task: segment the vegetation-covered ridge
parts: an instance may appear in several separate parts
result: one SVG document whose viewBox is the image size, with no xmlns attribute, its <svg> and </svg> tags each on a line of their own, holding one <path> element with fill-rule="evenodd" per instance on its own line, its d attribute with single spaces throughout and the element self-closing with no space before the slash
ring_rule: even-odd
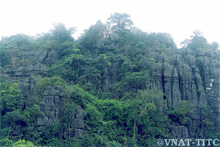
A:
<svg viewBox="0 0 220 147">
<path fill-rule="evenodd" d="M 213 103 L 218 103 L 217 98 L 218 84 L 217 67 L 219 67 L 220 53 L 218 49 L 218 43 L 214 42 L 210 44 L 197 30 L 190 39 L 183 41 L 181 50 L 177 48 L 171 36 L 166 33 L 146 33 L 135 27 L 128 14 L 115 13 L 111 15 L 105 24 L 100 21 L 89 27 L 76 41 L 72 36 L 75 30 L 74 28 L 66 28 L 63 23 L 58 23 L 47 33 L 33 37 L 22 34 L 2 38 L 0 42 L 0 103 L 1 116 L 0 145 L 5 146 L 86 146 L 156 146 L 156 140 L 173 137 L 192 138 L 201 137 L 205 138 L 218 137 L 218 133 L 215 130 L 218 125 L 216 107 Z"/>
</svg>

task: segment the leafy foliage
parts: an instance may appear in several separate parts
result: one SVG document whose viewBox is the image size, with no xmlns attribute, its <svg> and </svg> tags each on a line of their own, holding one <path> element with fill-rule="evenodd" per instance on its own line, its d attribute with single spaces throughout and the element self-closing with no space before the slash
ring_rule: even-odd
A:
<svg viewBox="0 0 220 147">
<path fill-rule="evenodd" d="M 18 141 L 13 143 L 13 141 L 8 139 L 3 139 L 1 140 L 0 141 L 0 145 L 3 146 L 7 146 L 18 147 L 16 146 L 23 147 L 34 147 L 35 146 L 32 142 L 24 140 L 18 140 Z"/>
<path fill-rule="evenodd" d="M 53 85 L 65 86 L 66 84 L 66 83 L 62 78 L 54 76 L 55 77 L 50 78 L 46 77 L 42 79 L 38 79 L 38 81 L 36 85 L 38 92 L 38 93 L 42 95 L 44 91 L 45 90 L 46 90 L 48 86 L 55 86 Z"/>
<path fill-rule="evenodd" d="M 35 142 L 39 136 L 38 137 L 39 132 L 37 132 L 36 123 L 37 119 L 41 114 L 40 109 L 39 111 L 39 106 L 37 105 L 36 104 L 30 107 L 25 107 L 25 100 L 21 92 L 17 87 L 17 83 L 11 84 L 12 83 L 6 81 L 2 81 L 0 84 L 1 90 L 0 95 L 1 93 L 0 99 L 1 103 L 0 107 L 1 113 L 1 139 L 6 137 L 10 139 L 11 139 L 15 136 L 13 135 L 19 135 L 15 133 L 17 127 L 21 127 L 23 131 L 27 133 L 23 134 L 20 134 L 19 138 L 28 138 L 28 140 L 31 140 Z"/>
<path fill-rule="evenodd" d="M 112 14 L 108 20 L 110 21 L 108 22 L 112 31 L 118 35 L 120 37 L 124 36 L 132 27 L 133 23 L 132 20 L 131 20 L 129 15 L 125 13 L 121 14 L 122 13 L 116 13 Z"/>
<path fill-rule="evenodd" d="M 1 145 L 10 146 L 31 146 L 36 145 L 59 146 L 155 146 L 155 141 L 159 138 L 166 138 L 170 136 L 170 125 L 182 125 L 186 126 L 190 118 L 191 111 L 189 105 L 189 101 L 182 101 L 178 106 L 167 108 L 167 103 L 164 99 L 163 92 L 157 89 L 155 85 L 150 85 L 152 73 L 156 72 L 159 65 L 159 60 L 166 60 L 155 56 L 154 52 L 165 54 L 168 58 L 172 58 L 177 48 L 170 34 L 164 33 L 146 33 L 134 27 L 129 14 L 113 13 L 106 23 L 98 22 L 85 31 L 79 39 L 75 40 L 72 36 L 75 30 L 74 28 L 68 28 L 62 23 L 58 23 L 47 33 L 32 37 L 21 34 L 4 38 L 0 42 L 0 66 L 4 66 L 11 63 L 11 53 L 14 53 L 25 50 L 32 51 L 40 50 L 53 51 L 59 53 L 59 60 L 52 65 L 49 65 L 47 75 L 41 78 L 36 78 L 37 95 L 35 101 L 30 102 L 29 95 L 25 97 L 17 87 L 17 83 L 12 83 L 5 81 L 1 81 L 0 85 L 1 89 L 0 98 L 1 102 L 0 106 L 1 114 Z M 65 104 L 65 110 L 63 115 L 59 121 L 47 124 L 45 128 L 40 128 L 37 124 L 38 117 L 43 115 L 37 102 L 48 87 L 56 85 L 63 87 L 63 96 Z M 64 127 L 70 129 L 70 124 L 75 111 L 79 106 L 83 109 L 85 128 L 86 133 L 82 139 L 72 138 L 69 131 L 67 140 L 62 139 L 62 131 Z M 194 36 L 184 42 L 184 48 L 190 48 L 195 53 L 202 50 L 217 52 L 216 59 L 219 56 L 217 43 L 208 44 L 207 40 L 198 32 L 194 32 Z M 203 122 L 208 128 L 212 126 L 212 120 L 205 113 Z M 21 128 L 22 134 L 16 134 L 16 128 Z"/>
<path fill-rule="evenodd" d="M 191 101 L 181 101 L 181 102 L 178 107 L 174 108 L 170 108 L 170 110 L 168 110 L 168 115 L 172 121 L 172 123 L 182 125 L 186 125 L 190 118 L 189 119 L 189 114 L 193 112 L 192 111 L 189 106 L 189 102 Z"/>
</svg>

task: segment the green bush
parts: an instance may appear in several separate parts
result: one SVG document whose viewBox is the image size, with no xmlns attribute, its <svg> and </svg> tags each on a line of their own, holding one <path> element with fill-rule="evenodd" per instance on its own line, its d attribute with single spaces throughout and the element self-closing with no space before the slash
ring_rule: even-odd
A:
<svg viewBox="0 0 220 147">
<path fill-rule="evenodd" d="M 66 84 L 65 80 L 62 79 L 62 78 L 55 76 L 53 77 L 46 77 L 41 79 L 37 79 L 36 87 L 37 89 L 37 93 L 41 95 L 42 95 L 45 90 L 46 90 L 48 86 L 54 86 L 56 85 L 64 87 L 66 86 Z"/>
<path fill-rule="evenodd" d="M 14 142 L 13 141 L 6 138 L 7 139 L 4 139 L 0 140 L 0 145 L 6 147 L 35 147 L 35 146 L 32 142 L 24 140 L 19 139 L 18 141 Z"/>
<path fill-rule="evenodd" d="M 192 111 L 190 107 L 189 106 L 190 101 L 181 101 L 179 105 L 176 107 L 169 108 L 169 111 L 168 109 L 167 113 L 171 121 L 174 125 L 186 125 L 188 123 L 189 119 L 190 119 L 189 114 L 193 112 Z"/>
</svg>

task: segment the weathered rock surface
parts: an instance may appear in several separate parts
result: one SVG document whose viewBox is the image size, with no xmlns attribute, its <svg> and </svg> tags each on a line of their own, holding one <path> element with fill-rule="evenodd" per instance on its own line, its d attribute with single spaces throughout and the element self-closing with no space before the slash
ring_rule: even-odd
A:
<svg viewBox="0 0 220 147">
<path fill-rule="evenodd" d="M 179 105 L 181 101 L 185 100 L 190 101 L 190 108 L 193 112 L 190 117 L 191 118 L 189 122 L 186 126 L 173 126 L 172 131 L 174 136 L 178 137 L 178 134 L 183 134 L 179 136 L 182 137 L 188 137 L 192 138 L 201 137 L 206 133 L 206 124 L 204 123 L 209 117 L 209 121 L 214 122 L 214 127 L 216 132 L 220 131 L 220 74 L 220 63 L 212 53 L 200 52 L 196 52 L 189 49 L 183 49 L 179 50 L 176 50 L 174 56 L 169 56 L 162 52 L 153 52 L 153 51 L 146 55 L 146 58 L 153 58 L 156 62 L 154 70 L 150 71 L 150 82 L 153 87 L 157 87 L 164 92 L 164 97 L 167 101 L 167 107 L 175 107 Z M 59 59 L 59 55 L 54 51 L 41 51 L 39 52 L 24 52 L 17 54 L 11 55 L 11 62 L 2 69 L 0 76 L 0 78 L 5 78 L 18 83 L 18 87 L 25 93 L 26 92 L 36 93 L 35 82 L 35 77 L 43 77 L 46 75 L 47 67 L 49 66 Z M 44 93 L 41 103 L 41 109 L 46 116 L 39 119 L 38 125 L 43 126 L 50 122 L 59 120 L 65 109 L 64 103 L 61 94 L 62 90 L 56 87 L 49 87 Z M 106 77 L 103 83 L 102 88 L 104 92 L 110 91 L 113 83 L 119 80 L 119 76 L 121 71 L 121 67 L 122 63 L 119 61 L 112 64 L 112 67 L 107 67 L 103 69 Z M 80 108 L 77 108 L 70 126 L 63 133 L 65 138 L 69 136 L 67 131 L 71 131 L 70 136 L 74 136 L 80 138 L 83 136 L 84 130 L 83 116 Z"/>
<path fill-rule="evenodd" d="M 47 54 L 49 53 L 46 51 L 40 51 L 38 52 L 20 52 L 16 54 L 12 53 L 12 54 L 10 57 L 11 59 L 7 66 L 6 64 L 2 72 L 1 70 L 1 78 L 7 79 L 11 81 L 15 82 L 18 84 L 18 88 L 24 93 L 29 92 L 36 92 L 35 86 L 35 82 L 34 77 L 43 77 L 45 76 L 47 71 L 47 67 L 45 63 L 44 65 L 45 60 L 49 58 Z"/>
<path fill-rule="evenodd" d="M 219 87 L 220 77 L 220 62 L 216 60 L 214 56 L 209 55 L 202 53 L 197 53 L 197 55 L 192 55 L 192 51 L 189 49 L 184 49 L 179 51 L 176 55 L 168 60 L 168 58 L 165 54 L 153 53 L 155 55 L 151 55 L 156 61 L 158 63 L 163 66 L 158 66 L 156 72 L 151 72 L 151 81 L 152 85 L 159 87 L 165 93 L 164 97 L 167 101 L 167 107 L 175 107 L 179 105 L 182 100 L 190 101 L 190 108 L 193 112 L 190 117 L 190 121 L 186 127 L 181 126 L 177 126 L 172 128 L 173 135 L 178 137 L 177 133 L 178 134 L 184 134 L 182 137 L 187 137 L 189 134 L 189 137 L 200 137 L 204 136 L 205 130 L 204 120 L 208 118 L 203 114 L 207 109 L 211 110 L 212 119 L 211 121 L 215 122 L 215 128 L 217 128 L 216 132 L 218 132 L 220 128 L 219 120 L 219 103 L 220 91 Z M 184 129 L 187 128 L 187 130 Z"/>
<path fill-rule="evenodd" d="M 186 126 L 177 126 L 175 128 L 174 134 L 181 134 L 183 131 L 191 137 L 195 138 L 204 136 L 206 132 L 206 124 L 204 123 L 208 118 L 210 122 L 214 122 L 214 131 L 219 132 L 220 128 L 220 86 L 220 63 L 212 53 L 193 51 L 190 49 L 182 49 L 175 51 L 174 55 L 170 56 L 162 52 L 155 52 L 153 51 L 146 55 L 145 54 L 146 58 L 151 58 L 155 60 L 157 64 L 155 66 L 154 70 L 150 71 L 150 82 L 152 86 L 158 88 L 164 92 L 164 97 L 167 101 L 167 108 L 171 107 L 175 107 L 179 105 L 182 100 L 190 101 L 190 109 L 192 110 L 192 114 L 190 116 L 190 120 Z M 113 68 L 106 67 L 104 71 L 105 71 L 106 78 L 103 83 L 103 90 L 108 93 L 109 89 L 114 82 L 118 80 L 118 76 L 122 65 L 122 63 L 118 62 L 111 67 Z"/>
<path fill-rule="evenodd" d="M 44 126 L 50 123 L 54 122 L 58 122 L 61 117 L 63 116 L 65 107 L 64 107 L 65 105 L 61 95 L 62 91 L 62 88 L 57 86 L 53 87 L 48 87 L 48 89 L 44 91 L 43 96 L 43 98 L 40 103 L 40 109 L 43 113 L 43 117 L 40 117 L 38 120 L 38 125 L 40 126 Z"/>
<path fill-rule="evenodd" d="M 38 122 L 39 127 L 43 127 L 47 124 L 60 121 L 64 113 L 65 109 L 65 104 L 62 95 L 62 88 L 58 86 L 52 87 L 48 87 L 48 89 L 44 91 L 42 100 L 40 102 L 36 97 L 36 77 L 39 78 L 46 76 L 47 70 L 48 67 L 59 59 L 59 56 L 56 51 L 40 51 L 38 52 L 20 52 L 16 54 L 12 54 L 10 62 L 8 65 L 5 65 L 0 74 L 0 78 L 9 80 L 18 84 L 18 88 L 25 94 L 29 91 L 29 97 L 30 95 L 34 98 L 31 99 L 37 99 L 32 101 L 40 105 L 40 109 L 44 115 L 39 118 L 37 124 Z M 82 138 L 85 131 L 84 132 L 85 127 L 83 119 L 83 115 L 80 107 L 75 107 L 76 110 L 73 117 L 69 129 L 65 128 L 62 133 L 64 138 L 68 137 L 66 131 L 70 132 L 70 137 Z M 18 136 L 20 132 L 20 126 L 16 126 L 16 132 Z"/>
<path fill-rule="evenodd" d="M 187 128 L 184 126 L 172 126 L 171 129 L 171 133 L 173 138 L 178 139 L 189 139 L 189 136 Z"/>
<path fill-rule="evenodd" d="M 65 128 L 64 134 L 64 138 L 66 139 L 70 137 L 80 138 L 84 138 L 83 137 L 85 133 L 85 125 L 83 119 L 83 114 L 81 109 L 78 105 L 76 108 L 72 108 L 76 110 L 75 111 L 73 118 L 72 118 L 68 128 Z"/>
<path fill-rule="evenodd" d="M 47 90 L 45 90 L 43 94 L 43 98 L 40 103 L 40 109 L 43 113 L 43 116 L 39 118 L 37 123 L 38 123 L 39 126 L 43 127 L 50 123 L 56 122 L 60 122 L 62 125 L 62 121 L 61 121 L 64 115 L 65 107 L 64 101 L 62 95 L 62 87 L 56 86 L 52 87 L 48 87 Z M 64 129 L 63 131 L 64 133 L 61 132 L 65 138 L 71 137 L 82 138 L 84 134 L 85 127 L 83 119 L 83 114 L 81 108 L 78 106 L 75 107 L 77 108 L 71 108 L 75 110 L 73 117 L 70 122 L 69 127 L 65 128 Z"/>
</svg>

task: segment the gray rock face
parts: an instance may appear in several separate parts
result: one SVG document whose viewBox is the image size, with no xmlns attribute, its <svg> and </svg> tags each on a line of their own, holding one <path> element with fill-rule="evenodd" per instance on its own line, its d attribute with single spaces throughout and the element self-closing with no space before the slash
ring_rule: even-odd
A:
<svg viewBox="0 0 220 147">
<path fill-rule="evenodd" d="M 62 87 L 56 86 L 52 87 L 48 87 L 48 89 L 44 91 L 43 98 L 40 103 L 40 109 L 43 113 L 44 115 L 38 119 L 38 122 L 37 122 L 39 126 L 43 127 L 50 123 L 56 122 L 60 122 L 62 125 L 62 121 L 60 121 L 63 117 L 65 109 L 65 106 L 64 101 L 62 95 Z M 69 137 L 83 138 L 85 127 L 83 119 L 83 114 L 81 109 L 79 106 L 75 106 L 77 107 L 72 109 L 74 110 L 75 108 L 75 113 L 72 115 L 74 116 L 71 120 L 69 127 L 65 128 L 64 127 L 63 133 L 64 131 L 63 137 L 67 139 Z"/>
<path fill-rule="evenodd" d="M 220 128 L 219 102 L 220 92 L 219 86 L 220 78 L 220 62 L 216 60 L 214 56 L 208 55 L 204 53 L 198 53 L 196 56 L 192 55 L 192 51 L 188 49 L 182 49 L 179 54 L 177 54 L 173 57 L 168 60 L 162 60 L 167 58 L 165 54 L 160 54 L 156 53 L 152 56 L 162 67 L 156 66 L 157 72 L 151 72 L 151 84 L 156 86 L 160 88 L 165 93 L 164 97 L 167 101 L 167 107 L 175 107 L 179 105 L 182 100 L 190 101 L 190 109 L 192 110 L 192 114 L 190 116 L 190 120 L 186 127 L 180 126 L 172 127 L 172 131 L 173 135 L 178 137 L 177 133 L 178 134 L 186 134 L 182 137 L 187 137 L 189 134 L 189 137 L 201 137 L 205 135 L 206 128 L 204 122 L 208 117 L 212 117 L 212 120 L 215 124 L 216 132 L 218 132 Z M 208 108 L 211 113 L 209 116 L 204 115 L 204 113 Z"/>
<path fill-rule="evenodd" d="M 153 87 L 157 87 L 164 92 L 164 97 L 167 101 L 167 108 L 171 107 L 175 107 L 179 105 L 181 101 L 185 100 L 190 101 L 190 108 L 192 111 L 191 118 L 187 126 L 173 126 L 171 130 L 174 136 L 178 137 L 178 134 L 182 134 L 180 137 L 188 137 L 192 138 L 201 137 L 206 133 L 206 125 L 204 122 L 208 119 L 214 123 L 215 132 L 220 132 L 220 63 L 212 53 L 200 52 L 194 52 L 189 49 L 183 49 L 181 50 L 177 50 L 173 56 L 168 56 L 164 53 L 154 52 L 153 51 L 146 55 L 146 58 L 153 58 L 156 62 L 154 70 L 150 71 L 150 82 Z M 37 52 L 23 52 L 10 55 L 11 60 L 9 64 L 4 66 L 0 74 L 0 78 L 7 79 L 17 83 L 19 88 L 23 93 L 27 92 L 36 93 L 35 82 L 34 77 L 43 77 L 46 75 L 47 67 L 54 63 L 59 59 L 59 55 L 54 51 L 41 51 Z M 40 103 L 41 110 L 45 113 L 45 117 L 40 118 L 38 121 L 39 126 L 43 126 L 54 121 L 59 121 L 65 110 L 64 101 L 62 97 L 62 90 L 57 87 L 49 87 L 44 93 L 43 99 Z M 75 110 L 74 117 L 70 123 L 69 127 L 64 129 L 63 134 L 64 138 L 73 137 L 81 138 L 83 136 L 85 127 L 81 108 L 76 108 Z M 102 86 L 103 91 L 106 92 L 110 91 L 113 83 L 118 81 L 121 70 L 122 63 L 119 61 L 110 66 L 103 69 L 106 76 Z"/>
<path fill-rule="evenodd" d="M 66 139 L 70 137 L 80 138 L 84 138 L 83 137 L 85 133 L 85 125 L 83 119 L 83 114 L 81 109 L 79 106 L 76 108 L 75 109 L 74 117 L 72 118 L 68 128 L 65 128 L 64 134 L 64 138 Z"/>
<path fill-rule="evenodd" d="M 178 139 L 189 139 L 189 136 L 187 128 L 184 126 L 172 126 L 171 129 L 171 133 L 173 138 Z"/>
<path fill-rule="evenodd" d="M 153 58 L 156 62 L 154 70 L 150 71 L 150 82 L 153 87 L 157 87 L 164 92 L 164 97 L 167 101 L 167 107 L 165 110 L 170 107 L 175 107 L 179 105 L 183 100 L 190 101 L 190 108 L 192 111 L 189 122 L 186 126 L 173 126 L 171 130 L 172 130 L 174 136 L 178 134 L 189 134 L 183 136 L 194 137 L 192 138 L 205 136 L 206 132 L 206 124 L 203 122 L 209 121 L 213 122 L 215 130 L 214 131 L 219 132 L 220 128 L 220 86 L 220 63 L 212 53 L 193 51 L 190 49 L 182 49 L 174 51 L 177 52 L 172 56 L 167 56 L 166 54 L 153 51 L 146 55 L 145 54 L 146 58 Z M 103 89 L 106 93 L 109 91 L 112 84 L 118 80 L 116 75 L 119 75 L 122 64 L 123 63 L 117 62 L 111 68 L 107 67 L 104 69 L 106 77 L 103 83 Z"/>
<path fill-rule="evenodd" d="M 40 103 L 40 110 L 44 113 L 43 117 L 39 118 L 38 121 L 38 125 L 41 126 L 45 126 L 47 124 L 54 122 L 58 122 L 61 117 L 64 113 L 64 102 L 61 95 L 62 89 L 63 88 L 59 87 L 55 86 L 57 87 L 48 87 L 47 91 L 46 89 L 43 95 L 43 98 Z"/>
<path fill-rule="evenodd" d="M 44 60 L 48 58 L 47 55 L 48 54 L 47 51 L 40 51 L 38 52 L 19 52 L 16 54 L 11 53 L 13 54 L 10 57 L 10 62 L 8 65 L 4 66 L 4 68 L 2 72 L 1 78 L 7 79 L 11 81 L 15 82 L 18 84 L 18 88 L 24 93 L 29 92 L 36 92 L 35 86 L 35 82 L 34 77 L 41 77 L 45 76 L 47 71 L 47 67 L 44 63 Z"/>
<path fill-rule="evenodd" d="M 63 116 L 65 110 L 65 106 L 64 101 L 62 95 L 62 88 L 58 86 L 52 87 L 48 87 L 48 89 L 44 91 L 42 100 L 39 103 L 37 96 L 36 98 L 36 81 L 35 77 L 41 78 L 46 76 L 48 66 L 56 62 L 60 58 L 56 51 L 52 50 L 52 51 L 27 52 L 19 52 L 16 54 L 12 54 L 10 63 L 7 65 L 5 65 L 0 74 L 0 78 L 9 80 L 18 84 L 18 87 L 25 95 L 28 91 L 30 95 L 34 95 L 32 99 L 37 99 L 33 101 L 40 105 L 40 108 L 44 115 L 38 119 L 38 123 L 39 127 L 43 127 L 48 124 L 55 122 L 59 122 Z M 84 133 L 85 126 L 84 124 L 82 111 L 80 107 L 77 107 L 75 112 L 70 124 L 70 128 L 65 128 L 62 133 L 64 138 L 69 137 L 67 131 L 70 132 L 70 137 L 82 138 Z M 15 133 L 16 132 L 19 136 L 21 126 L 17 126 Z"/>
</svg>

